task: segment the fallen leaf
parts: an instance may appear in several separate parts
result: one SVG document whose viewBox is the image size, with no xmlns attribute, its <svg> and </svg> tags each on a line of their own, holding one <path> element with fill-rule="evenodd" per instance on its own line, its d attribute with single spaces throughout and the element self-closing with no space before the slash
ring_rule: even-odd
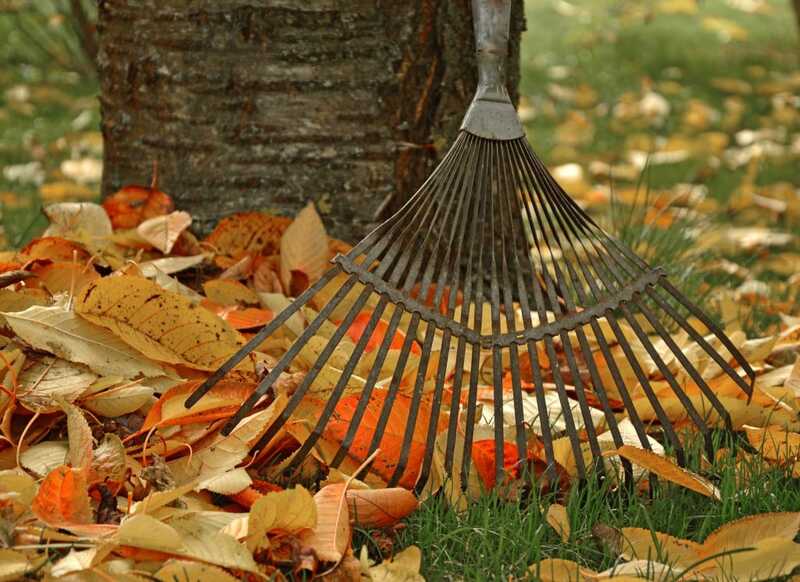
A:
<svg viewBox="0 0 800 582">
<path fill-rule="evenodd" d="M 87 481 L 85 473 L 81 470 L 62 465 L 49 473 L 41 484 L 38 492 L 31 505 L 32 512 L 42 521 L 53 527 L 66 527 L 93 523 L 87 488 Z"/>
<path fill-rule="evenodd" d="M 94 242 L 110 237 L 113 231 L 111 223 L 104 209 L 98 204 L 87 202 L 66 202 L 48 205 L 44 208 L 44 212 L 50 221 L 50 225 L 43 236 L 48 237 L 82 238 L 87 237 Z"/>
<path fill-rule="evenodd" d="M 309 203 L 296 217 L 283 234 L 280 241 L 280 277 L 285 291 L 292 296 L 297 296 L 310 284 L 318 280 L 330 266 L 329 259 L 328 237 L 323 224 L 313 204 Z"/>
<path fill-rule="evenodd" d="M 238 579 L 232 576 L 222 569 L 212 565 L 195 562 L 178 560 L 170 560 L 160 569 L 154 575 L 155 579 L 162 582 L 236 582 Z"/>
<path fill-rule="evenodd" d="M 719 491 L 715 486 L 701 476 L 680 467 L 668 459 L 646 450 L 628 445 L 624 445 L 616 450 L 617 454 L 666 480 L 716 500 L 721 500 Z"/>
<path fill-rule="evenodd" d="M 107 328 L 127 344 L 153 360 L 174 364 L 179 364 L 200 370 L 215 370 L 238 350 L 242 341 L 238 333 L 208 311 L 198 307 L 182 296 L 164 290 L 156 284 L 146 279 L 125 275 L 98 280 L 85 287 L 76 298 L 76 312 L 82 317 L 97 325 Z"/>
<path fill-rule="evenodd" d="M 267 535 L 271 532 L 298 533 L 304 530 L 310 530 L 317 525 L 317 505 L 311 494 L 304 488 L 298 485 L 293 488 L 278 492 L 269 492 L 256 501 L 250 509 L 248 527 L 247 548 L 253 551 L 264 545 L 268 545 Z"/>
<path fill-rule="evenodd" d="M 351 520 L 360 527 L 369 528 L 383 528 L 392 526 L 416 510 L 419 505 L 417 498 L 411 491 L 401 488 L 371 489 L 351 489 L 347 490 L 346 496 Z"/>
<path fill-rule="evenodd" d="M 150 377 L 164 375 L 164 371 L 154 363 L 146 359 L 108 331 L 83 319 L 63 304 L 58 304 L 50 307 L 34 306 L 20 312 L 2 313 L 13 330 L 20 338 L 33 347 L 52 353 L 66 360 L 84 364 L 97 373 L 132 378 L 142 375 Z"/>
<path fill-rule="evenodd" d="M 214 249 L 216 253 L 233 257 L 238 257 L 245 253 L 256 253 L 266 255 L 274 254 L 278 251 L 282 235 L 293 219 L 257 212 L 245 212 L 232 215 L 221 220 L 204 242 Z"/>
<path fill-rule="evenodd" d="M 313 549 L 320 560 L 328 562 L 340 562 L 350 544 L 351 534 L 349 510 L 346 497 L 347 483 L 336 483 L 324 487 L 314 495 L 314 502 L 316 506 L 316 523 L 312 530 L 303 536 L 304 543 Z"/>
<path fill-rule="evenodd" d="M 369 568 L 369 576 L 373 582 L 425 582 L 425 578 L 420 573 L 422 558 L 421 550 L 416 546 L 412 545 L 397 553 L 392 559 L 386 560 L 379 564 Z"/>
<path fill-rule="evenodd" d="M 570 525 L 566 507 L 557 503 L 552 503 L 548 508 L 545 517 L 548 524 L 557 532 L 564 543 L 568 543 L 570 536 Z"/>
<path fill-rule="evenodd" d="M 141 237 L 163 253 L 169 254 L 180 236 L 192 223 L 192 217 L 188 212 L 182 211 L 174 211 L 169 214 L 150 218 L 142 222 L 136 227 L 136 231 Z"/>
<path fill-rule="evenodd" d="M 174 209 L 174 204 L 170 197 L 156 188 L 151 188 L 133 185 L 125 187 L 103 200 L 103 207 L 109 217 L 114 229 L 130 229 L 135 228 L 145 220 L 170 213 Z"/>
</svg>

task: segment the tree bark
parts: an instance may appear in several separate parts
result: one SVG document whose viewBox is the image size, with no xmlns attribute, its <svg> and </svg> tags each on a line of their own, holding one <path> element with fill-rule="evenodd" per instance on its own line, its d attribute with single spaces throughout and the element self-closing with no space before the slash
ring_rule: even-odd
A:
<svg viewBox="0 0 800 582">
<path fill-rule="evenodd" d="M 106 195 L 130 183 L 147 183 L 153 160 L 158 162 L 159 186 L 194 215 L 200 230 L 206 230 L 229 212 L 259 208 L 290 215 L 314 199 L 332 235 L 353 242 L 402 204 L 424 180 L 452 142 L 476 85 L 470 0 L 206 0 L 101 0 L 99 6 L 99 66 L 101 81 L 102 128 L 105 141 L 103 191 Z M 514 0 L 509 65 L 509 89 L 516 100 L 519 75 L 519 38 L 524 25 L 523 0 Z"/>
</svg>

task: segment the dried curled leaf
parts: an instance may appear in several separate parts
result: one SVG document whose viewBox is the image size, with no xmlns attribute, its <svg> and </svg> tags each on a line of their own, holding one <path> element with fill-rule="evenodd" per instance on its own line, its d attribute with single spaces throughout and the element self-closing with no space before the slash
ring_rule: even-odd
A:
<svg viewBox="0 0 800 582">
<path fill-rule="evenodd" d="M 280 243 L 280 278 L 284 288 L 290 295 L 297 296 L 310 284 L 318 280 L 329 266 L 329 258 L 328 237 L 323 224 L 313 204 L 309 203 L 297 216 L 283 234 Z"/>
<path fill-rule="evenodd" d="M 277 253 L 281 237 L 293 219 L 257 212 L 244 212 L 231 215 L 221 220 L 204 242 L 211 246 L 218 254 L 236 257 L 245 253 L 257 253 L 267 255 Z"/>
<path fill-rule="evenodd" d="M 127 344 L 152 359 L 173 364 L 179 364 L 200 370 L 215 370 L 240 347 L 241 336 L 227 324 L 206 310 L 193 304 L 183 296 L 166 291 L 152 281 L 132 276 L 123 275 L 99 280 L 85 287 L 76 298 L 76 312 L 91 322 L 108 329 Z"/>
<path fill-rule="evenodd" d="M 624 445 L 615 451 L 620 456 L 654 473 L 662 478 L 713 499 L 720 500 L 720 492 L 714 485 L 701 476 L 680 467 L 668 459 L 655 454 L 647 450 L 628 445 Z"/>
<path fill-rule="evenodd" d="M 351 520 L 360 527 L 371 528 L 383 528 L 393 526 L 418 508 L 419 503 L 415 495 L 407 489 L 395 487 L 383 489 L 349 489 L 346 494 Z"/>
<path fill-rule="evenodd" d="M 145 220 L 167 214 L 173 210 L 174 204 L 169 196 L 155 188 L 132 185 L 125 187 L 103 200 L 103 207 L 110 219 L 114 229 L 131 229 L 136 227 Z"/>
</svg>

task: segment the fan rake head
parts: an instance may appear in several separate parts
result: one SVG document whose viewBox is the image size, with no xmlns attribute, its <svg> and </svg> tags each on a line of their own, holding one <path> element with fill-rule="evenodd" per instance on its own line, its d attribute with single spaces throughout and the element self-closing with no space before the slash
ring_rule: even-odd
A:
<svg viewBox="0 0 800 582">
<path fill-rule="evenodd" d="M 648 432 L 661 431 L 682 464 L 686 455 L 675 423 L 694 425 L 710 445 L 710 425 L 731 420 L 698 361 L 702 353 L 748 395 L 752 389 L 753 371 L 730 340 L 668 281 L 661 269 L 651 267 L 610 236 L 563 191 L 531 149 L 506 92 L 502 68 L 508 27 L 508 1 L 473 1 L 481 84 L 458 137 L 445 158 L 410 201 L 345 255 L 334 258 L 332 268 L 285 309 L 189 398 L 190 407 L 233 367 L 302 310 L 312 317 L 225 428 L 229 432 L 266 396 L 274 399 L 276 382 L 287 372 L 303 371 L 302 381 L 288 390 L 284 406 L 255 447 L 267 447 L 287 424 L 300 420 L 308 429 L 307 437 L 286 463 L 285 470 L 296 470 L 320 442 L 336 443 L 325 459 L 330 466 L 367 459 L 380 449 L 371 466 L 389 484 L 425 484 L 437 457 L 438 469 L 467 483 L 477 442 L 491 442 L 494 480 L 503 481 L 510 464 L 540 460 L 552 478 L 557 466 L 556 441 L 571 448 L 578 476 L 584 476 L 606 447 L 632 444 L 651 449 Z"/>
</svg>

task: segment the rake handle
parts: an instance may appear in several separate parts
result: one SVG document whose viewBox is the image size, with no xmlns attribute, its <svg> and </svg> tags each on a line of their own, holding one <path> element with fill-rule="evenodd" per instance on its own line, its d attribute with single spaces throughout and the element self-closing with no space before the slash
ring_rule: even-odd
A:
<svg viewBox="0 0 800 582">
<path fill-rule="evenodd" d="M 524 131 L 511 102 L 506 86 L 506 72 L 511 12 L 511 0 L 472 0 L 472 7 L 478 69 L 478 86 L 475 96 L 462 124 L 462 129 L 482 138 L 497 140 L 508 140 L 524 137 Z"/>
<path fill-rule="evenodd" d="M 479 86 L 503 94 L 508 98 L 506 87 L 506 62 L 508 51 L 511 5 L 511 0 L 472 0 L 474 34 L 475 35 L 479 77 Z"/>
</svg>

